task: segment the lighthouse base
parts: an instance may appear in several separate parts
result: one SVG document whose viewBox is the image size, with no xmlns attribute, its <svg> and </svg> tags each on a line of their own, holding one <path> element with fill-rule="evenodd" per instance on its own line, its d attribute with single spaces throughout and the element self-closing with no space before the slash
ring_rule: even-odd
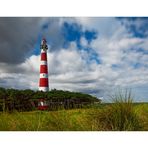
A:
<svg viewBox="0 0 148 148">
<path fill-rule="evenodd" d="M 49 88 L 47 87 L 39 87 L 39 91 L 41 91 L 45 92 L 49 91 Z"/>
</svg>

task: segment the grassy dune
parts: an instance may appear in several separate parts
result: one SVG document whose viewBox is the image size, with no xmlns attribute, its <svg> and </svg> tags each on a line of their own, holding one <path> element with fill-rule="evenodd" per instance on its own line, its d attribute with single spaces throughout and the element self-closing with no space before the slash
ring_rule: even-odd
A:
<svg viewBox="0 0 148 148">
<path fill-rule="evenodd" d="M 0 113 L 0 131 L 144 131 L 142 130 L 148 131 L 148 104 L 144 103 L 140 104 L 134 104 L 130 102 L 117 102 L 112 104 L 104 105 L 103 104 L 98 106 L 98 107 L 86 109 L 65 110 L 55 111 L 45 112 L 47 111 L 22 112 L 4 113 Z"/>
<path fill-rule="evenodd" d="M 61 110 L 55 111 L 47 111 L 17 112 L 13 106 L 12 100 L 9 97 L 5 100 L 9 101 L 6 104 L 2 100 L 1 105 L 2 108 L 0 114 L 0 131 L 148 131 L 148 103 L 133 103 L 133 98 L 130 91 L 125 91 L 119 90 L 118 92 L 111 96 L 110 95 L 112 103 L 94 103 L 92 107 L 92 100 L 90 105 L 84 106 L 80 109 L 63 110 L 59 108 Z M 10 106 L 13 108 L 6 111 L 6 105 L 9 102 L 10 103 L 7 107 Z M 62 96 L 63 92 L 62 90 L 60 94 L 56 90 L 56 95 Z M 74 97 L 76 98 L 80 96 L 81 99 L 86 95 L 77 94 L 79 95 Z M 26 111 L 26 106 L 22 106 L 23 110 L 19 109 L 22 111 Z M 23 94 L 25 97 L 28 91 Z M 25 105 L 25 102 L 21 103 Z M 65 92 L 64 97 L 67 92 Z M 29 102 L 28 106 L 31 103 Z M 90 100 L 95 98 L 91 98 Z"/>
<path fill-rule="evenodd" d="M 54 111 L 48 112 L 44 111 L 24 112 L 20 113 L 16 112 L 11 114 L 7 113 L 1 113 L 0 116 L 0 130 L 3 131 L 70 131 L 68 130 L 72 131 L 91 130 L 91 124 L 89 124 L 88 115 L 89 110 L 84 109 L 80 110 L 76 109 L 77 110 L 68 110 Z"/>
</svg>

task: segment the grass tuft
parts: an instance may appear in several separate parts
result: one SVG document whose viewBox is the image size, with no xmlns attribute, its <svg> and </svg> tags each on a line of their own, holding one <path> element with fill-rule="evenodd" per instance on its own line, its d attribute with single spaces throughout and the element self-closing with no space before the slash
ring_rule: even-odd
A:
<svg viewBox="0 0 148 148">
<path fill-rule="evenodd" d="M 120 91 L 121 92 L 116 93 L 116 94 L 111 96 L 113 102 L 112 104 L 105 107 L 99 112 L 96 118 L 97 121 L 96 121 L 98 128 L 98 130 L 103 129 L 101 130 L 119 131 L 136 131 L 141 130 L 142 126 L 140 123 L 140 120 L 137 113 L 134 108 L 133 101 L 131 94 L 131 92 L 124 92 L 124 93 Z"/>
</svg>

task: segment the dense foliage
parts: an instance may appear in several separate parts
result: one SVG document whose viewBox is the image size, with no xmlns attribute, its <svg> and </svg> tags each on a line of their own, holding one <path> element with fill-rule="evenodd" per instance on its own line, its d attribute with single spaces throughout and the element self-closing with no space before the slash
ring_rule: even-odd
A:
<svg viewBox="0 0 148 148">
<path fill-rule="evenodd" d="M 96 97 L 86 94 L 76 92 L 72 92 L 60 90 L 57 90 L 55 89 L 48 92 L 35 91 L 31 90 L 24 90 L 8 89 L 0 88 L 0 111 L 12 111 L 16 110 L 21 111 L 29 111 L 34 110 L 37 108 L 38 100 L 41 98 L 43 98 L 47 100 L 49 105 L 49 110 L 55 110 L 63 108 L 67 109 L 74 108 L 80 108 L 97 102 L 98 104 L 101 100 L 96 98 Z"/>
</svg>

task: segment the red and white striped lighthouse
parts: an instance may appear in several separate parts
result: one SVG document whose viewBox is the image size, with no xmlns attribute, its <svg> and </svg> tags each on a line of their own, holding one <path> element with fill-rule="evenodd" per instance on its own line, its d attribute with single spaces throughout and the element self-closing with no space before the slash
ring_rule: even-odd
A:
<svg viewBox="0 0 148 148">
<path fill-rule="evenodd" d="M 41 61 L 40 66 L 40 73 L 39 86 L 39 90 L 45 92 L 47 92 L 49 90 L 48 81 L 48 68 L 47 55 L 47 51 L 48 47 L 46 43 L 47 43 L 46 39 L 43 39 L 41 43 L 41 47 L 40 45 L 41 51 L 41 58 L 40 63 Z"/>
</svg>

